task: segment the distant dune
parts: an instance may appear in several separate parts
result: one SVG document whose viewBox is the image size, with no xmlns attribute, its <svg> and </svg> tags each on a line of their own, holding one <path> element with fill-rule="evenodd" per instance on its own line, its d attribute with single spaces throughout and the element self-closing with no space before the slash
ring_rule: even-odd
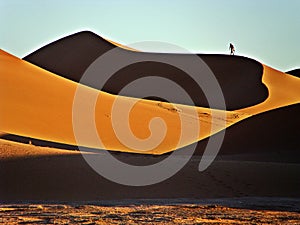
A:
<svg viewBox="0 0 300 225">
<path fill-rule="evenodd" d="M 290 74 L 296 76 L 300 78 L 300 69 L 293 69 L 295 70 L 288 71 L 285 73 Z"/>
<path fill-rule="evenodd" d="M 58 40 L 45 46 L 23 58 L 27 61 L 47 70 L 71 80 L 78 82 L 85 71 L 93 61 L 106 52 L 114 48 L 118 51 L 128 55 L 128 59 L 133 54 L 142 57 L 149 54 L 156 55 L 160 53 L 153 53 L 133 52 L 117 47 L 99 36 L 91 32 L 80 32 Z M 197 55 L 206 62 L 216 77 L 222 89 L 226 104 L 227 110 L 232 110 L 254 105 L 263 101 L 267 98 L 268 94 L 267 88 L 263 85 L 261 81 L 263 70 L 262 65 L 256 61 L 248 58 L 237 56 L 234 57 L 226 55 Z M 157 75 L 173 80 L 184 87 L 197 106 L 208 107 L 207 101 L 202 91 L 196 83 L 184 72 L 172 66 L 156 62 L 143 62 L 130 65 L 120 70 L 112 76 L 102 90 L 109 93 L 116 94 L 127 84 L 134 80 L 144 76 Z M 176 58 L 181 61 L 185 59 L 189 59 L 192 56 L 185 54 L 165 54 L 165 57 Z M 127 96 L 136 97 L 140 97 L 134 91 L 130 91 Z M 82 83 L 92 87 L 97 88 L 97 84 L 93 83 Z M 186 104 L 186 103 L 175 99 L 173 103 Z M 212 105 L 211 108 L 219 108 Z"/>
</svg>

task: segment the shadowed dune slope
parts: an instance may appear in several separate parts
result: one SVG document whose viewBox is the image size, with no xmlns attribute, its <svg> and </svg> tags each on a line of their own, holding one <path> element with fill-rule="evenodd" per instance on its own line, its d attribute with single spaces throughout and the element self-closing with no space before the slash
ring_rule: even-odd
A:
<svg viewBox="0 0 300 225">
<path fill-rule="evenodd" d="M 251 152 L 255 152 L 272 151 L 277 152 L 290 150 L 299 151 L 300 147 L 299 136 L 300 138 L 300 131 L 299 127 L 300 121 L 299 117 L 300 113 L 300 104 L 296 104 L 266 112 L 243 121 L 237 126 L 227 129 L 225 140 L 223 144 L 224 152 L 227 150 L 229 152 L 234 150 L 239 151 L 239 149 L 246 148 Z"/>
<path fill-rule="evenodd" d="M 293 69 L 295 70 L 288 71 L 285 73 L 292 75 L 293 75 L 300 78 L 300 69 Z"/>
<path fill-rule="evenodd" d="M 141 58 L 151 56 L 157 57 L 163 55 L 159 53 L 152 53 L 134 52 L 118 47 L 97 35 L 87 31 L 74 34 L 61 39 L 47 45 L 32 53 L 23 59 L 49 71 L 74 81 L 78 82 L 81 78 L 85 71 L 93 61 L 106 52 L 113 49 L 128 58 L 135 57 Z M 261 81 L 263 70 L 263 66 L 254 60 L 239 56 L 217 55 L 201 55 L 197 55 L 207 64 L 217 79 L 222 89 L 225 99 L 227 110 L 233 110 L 257 104 L 263 101 L 267 98 L 268 94 L 267 88 L 263 85 Z M 183 71 L 174 66 L 159 62 L 148 61 L 146 62 L 135 63 L 121 69 L 112 76 L 107 82 L 103 88 L 98 86 L 92 81 L 86 81 L 82 83 L 95 88 L 100 88 L 104 91 L 109 93 L 116 94 L 127 84 L 139 78 L 146 76 L 158 76 L 170 79 L 182 86 L 189 94 L 197 106 L 205 107 L 209 107 L 206 99 L 200 87 Z M 167 58 L 172 58 L 180 61 L 189 60 L 194 56 L 186 54 L 162 54 Z M 127 95 L 133 97 L 145 97 L 133 90 L 128 90 Z M 173 103 L 188 104 L 180 99 L 172 99 Z M 210 108 L 219 108 L 218 105 L 211 105 Z"/>
<path fill-rule="evenodd" d="M 82 75 L 89 65 L 98 57 L 104 53 L 116 47 L 114 45 L 106 41 L 102 38 L 90 32 L 82 32 L 77 34 L 68 36 L 61 39 L 45 46 L 23 58 L 23 59 L 49 71 L 74 81 L 79 81 Z"/>
<path fill-rule="evenodd" d="M 219 155 L 238 154 L 243 155 L 248 155 L 250 160 L 252 154 L 259 154 L 263 155 L 266 153 L 273 153 L 272 158 L 256 158 L 257 161 L 264 160 L 271 161 L 277 158 L 276 160 L 284 160 L 290 162 L 300 161 L 294 158 L 295 154 L 299 155 L 300 145 L 299 139 L 300 133 L 299 126 L 300 104 L 297 104 L 265 112 L 257 116 L 251 117 L 233 126 L 226 129 L 225 135 Z M 208 140 L 204 140 L 199 142 L 197 148 L 197 154 L 202 154 Z M 291 153 L 293 155 L 287 155 Z"/>
</svg>

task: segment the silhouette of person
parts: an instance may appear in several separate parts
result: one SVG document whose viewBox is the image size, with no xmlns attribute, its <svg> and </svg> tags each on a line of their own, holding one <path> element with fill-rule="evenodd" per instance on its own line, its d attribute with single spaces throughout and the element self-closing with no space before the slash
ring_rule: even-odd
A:
<svg viewBox="0 0 300 225">
<path fill-rule="evenodd" d="M 235 51 L 235 49 L 232 43 L 231 42 L 229 47 L 230 51 L 230 55 L 234 55 Z"/>
</svg>

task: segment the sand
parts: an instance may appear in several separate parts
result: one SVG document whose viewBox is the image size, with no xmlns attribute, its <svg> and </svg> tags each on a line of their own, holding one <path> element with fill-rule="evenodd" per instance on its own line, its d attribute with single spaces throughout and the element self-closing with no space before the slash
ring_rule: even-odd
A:
<svg viewBox="0 0 300 225">
<path fill-rule="evenodd" d="M 232 208 L 211 204 L 213 205 L 182 204 L 184 205 L 142 205 L 120 206 L 102 206 L 91 204 L 87 205 L 75 204 L 70 205 L 68 204 L 59 205 L 55 204 L 22 204 L 20 205 L 1 205 L 0 210 L 0 214 L 2 222 L 11 224 L 28 223 L 41 223 L 73 224 L 77 223 L 84 224 L 149 224 L 298 224 L 300 221 L 300 216 L 298 212 L 260 210 L 254 209 L 251 210 L 247 209 Z"/>
<path fill-rule="evenodd" d="M 239 74 L 246 70 L 253 75 L 248 82 L 253 84 L 245 88 L 246 79 L 237 80 L 226 87 L 225 78 L 219 77 L 227 99 L 231 99 L 238 94 L 246 97 L 240 100 L 226 100 L 230 107 L 237 111 L 227 112 L 226 126 L 230 126 L 227 131 L 219 156 L 207 170 L 199 172 L 198 167 L 209 133 L 210 126 L 205 127 L 207 133 L 192 140 L 187 140 L 184 145 L 200 140 L 195 154 L 185 167 L 174 176 L 160 183 L 143 187 L 134 187 L 121 185 L 108 180 L 95 172 L 85 161 L 82 154 L 96 154 L 101 157 L 107 157 L 100 151 L 96 153 L 72 151 L 55 148 L 35 146 L 36 141 L 45 140 L 61 143 L 75 144 L 72 127 L 71 112 L 72 101 L 77 84 L 63 78 L 66 74 L 58 73 L 59 76 L 1 51 L 0 82 L 1 86 L 0 95 L 4 101 L 0 101 L 2 121 L 0 125 L 1 135 L 11 133 L 38 138 L 39 140 L 29 138 L 24 141 L 32 140 L 32 144 L 23 144 L 0 139 L 0 222 L 7 223 L 111 223 L 160 223 L 164 224 L 185 223 L 232 223 L 243 224 L 252 223 L 295 224 L 299 223 L 300 175 L 298 130 L 299 95 L 299 79 L 261 64 L 236 57 L 239 67 Z M 178 116 L 183 110 L 188 123 L 201 120 L 209 124 L 211 120 L 204 117 L 192 117 L 190 113 L 191 108 L 183 105 L 172 105 L 164 102 L 143 100 L 136 108 L 135 118 L 143 116 L 142 125 L 136 126 L 136 131 L 142 139 L 149 135 L 149 130 L 144 129 L 151 117 L 158 115 L 164 118 L 170 128 L 169 140 L 176 138 Z M 112 153 L 117 159 L 135 165 L 150 165 L 162 160 L 167 156 L 144 155 L 125 153 Z M 108 131 L 106 123 L 104 132 L 109 148 L 124 150 Z M 205 57 L 211 66 L 220 64 L 216 56 Z M 103 94 L 107 99 L 105 106 L 110 104 L 116 96 L 109 94 Z M 210 115 L 211 110 L 203 108 L 195 108 L 202 115 Z M 100 121 L 111 112 L 99 108 Z M 160 149 L 173 148 L 169 141 L 162 145 Z M 79 76 L 84 68 L 79 65 L 74 71 Z M 96 52 L 84 62 L 89 63 L 100 52 Z M 113 46 L 108 43 L 103 50 L 108 51 Z M 93 89 L 85 88 L 90 93 L 98 92 Z M 124 102 L 129 103 L 132 98 L 123 98 Z M 177 160 L 182 160 L 186 155 L 182 154 Z M 41 50 L 37 58 L 44 56 Z M 91 44 L 88 49 L 93 49 L 95 44 Z M 233 59 L 231 56 L 223 66 Z M 224 69 L 228 76 L 228 68 L 220 67 Z M 47 50 L 44 57 L 49 57 Z M 58 48 L 63 43 L 58 42 Z M 251 96 L 251 90 L 256 93 Z M 94 37 L 95 43 L 99 39 Z"/>
<path fill-rule="evenodd" d="M 242 109 L 237 111 L 242 112 L 246 112 L 250 114 L 254 115 L 271 110 L 285 106 L 296 104 L 300 103 L 300 89 L 299 87 L 300 83 L 300 79 L 294 76 L 289 75 L 271 68 L 265 65 L 264 66 L 264 72 L 263 76 L 262 81 L 268 88 L 269 94 L 268 98 L 263 102 L 259 104 Z"/>
<path fill-rule="evenodd" d="M 263 113 L 258 116 L 252 117 L 227 129 L 224 141 L 220 154 L 234 153 L 238 154 L 243 148 L 243 153 L 248 154 L 259 151 L 280 153 L 286 151 L 297 151 L 300 147 L 297 138 L 300 131 L 296 128 L 300 105 L 296 104 L 299 100 L 299 79 L 293 77 L 268 67 L 248 58 L 238 56 L 232 57 L 224 55 L 197 55 L 204 60 L 217 77 L 223 91 L 228 109 L 239 109 L 243 112 L 254 114 Z M 117 46 L 121 47 L 120 51 L 130 56 L 131 52 L 123 49 L 124 47 L 90 32 L 79 32 L 51 43 L 25 57 L 24 59 L 61 76 L 75 81 L 79 81 L 84 71 L 96 58 Z M 115 74 L 104 87 L 107 92 L 117 94 L 125 84 L 140 77 L 144 70 L 151 74 L 159 74 L 164 77 L 172 79 L 182 84 L 192 97 L 196 104 L 206 106 L 207 102 L 201 90 L 184 74 L 172 67 L 157 63 L 145 62 L 124 68 Z M 29 139 L 38 145 L 72 149 L 78 149 L 73 145 L 66 145 L 51 141 L 44 141 L 40 139 L 36 139 L 18 136 L 12 134 L 1 137 L 5 139 L 28 143 Z M 206 144 L 207 139 L 198 143 L 196 154 L 202 154 Z M 171 54 L 172 57 L 190 57 L 181 55 Z M 128 92 L 130 96 L 140 97 L 132 92 Z M 64 55 L 63 59 L 56 55 Z M 146 133 L 140 137 L 147 137 Z M 175 103 L 179 99 L 173 99 Z M 81 54 L 76 54 L 79 50 Z M 290 106 L 282 107 L 290 104 Z"/>
<path fill-rule="evenodd" d="M 283 162 L 274 162 L 274 158 L 268 157 L 268 161 L 257 161 L 260 157 L 253 161 L 233 157 L 225 159 L 220 158 L 216 161 L 204 172 L 197 172 L 199 157 L 193 156 L 192 160 L 178 173 L 170 179 L 154 185 L 143 187 L 131 187 L 117 184 L 107 180 L 96 173 L 90 168 L 78 152 L 49 148 L 43 148 L 31 145 L 0 140 L 0 222 L 12 224 L 25 223 L 54 223 L 67 224 L 71 223 L 90 224 L 124 223 L 137 224 L 145 223 L 166 224 L 192 224 L 196 223 L 219 224 L 247 224 L 251 223 L 286 224 L 298 224 L 300 220 L 299 214 L 300 192 L 299 172 L 300 168 L 299 164 Z M 132 164 L 155 163 L 163 157 L 161 156 L 122 155 L 125 153 L 118 155 L 119 159 Z"/>
<path fill-rule="evenodd" d="M 2 160 L 17 159 L 22 159 L 35 157 L 44 156 L 65 155 L 77 155 L 81 153 L 78 151 L 53 148 L 47 147 L 43 147 L 35 146 L 32 144 L 25 144 L 3 140 L 0 140 L 1 146 L 0 159 Z"/>
<path fill-rule="evenodd" d="M 15 57 L 1 50 L 0 84 L 1 84 L 0 95 L 2 96 L 0 116 L 4 118 L 0 128 L 4 132 L 67 144 L 78 145 L 95 148 L 103 148 L 120 151 L 153 154 L 162 154 L 187 145 L 207 137 L 237 122 L 250 116 L 249 114 L 242 112 L 216 110 L 208 108 L 188 106 L 163 102 L 125 97 L 112 95 L 71 81 L 56 75 Z M 74 95 L 79 88 L 81 96 L 77 102 L 79 109 L 75 112 L 80 113 L 76 118 L 73 112 Z M 98 133 L 91 134 L 91 129 L 87 131 L 87 124 L 94 124 Z M 127 122 L 123 115 L 132 107 L 129 118 L 129 128 Z M 164 121 L 152 123 L 149 129 L 150 120 L 157 117 Z M 112 111 L 116 101 L 118 101 L 118 109 Z M 130 136 L 130 128 L 135 136 Z M 96 120 L 89 120 L 94 115 Z M 101 137 L 101 144 L 96 134 Z M 74 134 L 75 126 L 78 133 Z M 201 126 L 201 132 L 197 131 Z M 93 98 L 96 105 L 94 106 Z"/>
<path fill-rule="evenodd" d="M 0 179 L 1 183 L 0 196 L 1 202 L 6 201 L 10 202 L 31 200 L 36 201 L 87 201 L 110 200 L 141 199 L 180 199 L 184 198 L 191 199 L 227 198 L 240 197 L 279 197 L 300 198 L 300 185 L 299 176 L 300 164 L 273 160 L 269 154 L 268 160 L 257 160 L 251 161 L 246 158 L 219 158 L 204 172 L 198 172 L 199 156 L 194 156 L 182 170 L 169 179 L 157 184 L 143 187 L 134 187 L 117 184 L 104 178 L 98 174 L 88 165 L 80 154 L 67 151 L 30 146 L 1 140 L 0 145 Z M 134 165 L 143 165 L 156 163 L 164 158 L 163 156 L 127 155 L 120 154 L 116 156 L 119 160 Z M 99 151 L 101 158 L 106 156 Z"/>
<path fill-rule="evenodd" d="M 103 148 L 120 151 L 159 154 L 165 153 L 203 139 L 250 116 L 285 106 L 299 103 L 299 79 L 265 66 L 263 74 L 263 83 L 268 86 L 269 96 L 264 102 L 235 111 L 223 111 L 200 107 L 193 107 L 148 100 L 138 100 L 131 98 L 113 95 L 84 86 L 62 78 L 8 54 L 2 51 L 1 56 L 3 65 L 1 75 L 3 87 L 1 91 L 6 100 L 1 102 L 3 109 L 1 113 L 2 118 L 6 118 L 1 125 L 1 130 L 10 133 L 41 139 L 73 145 L 77 144 L 73 133 L 72 114 L 73 101 L 76 88 L 81 89 L 85 99 L 95 99 L 97 105 L 95 113 L 96 128 L 104 145 L 99 145 L 98 138 L 83 133 L 79 145 L 90 147 Z M 130 105 L 134 105 L 129 118 L 132 131 L 137 137 L 143 139 L 148 138 L 147 141 L 140 141 L 127 135 L 128 131 L 121 125 L 124 115 L 123 111 Z M 151 134 L 147 128 L 150 120 L 155 117 L 159 117 L 163 119 L 167 128 L 163 134 L 162 124 L 157 124 L 154 128 L 159 133 L 154 132 Z M 111 119 L 113 103 L 117 100 L 122 104 L 119 113 Z M 188 128 L 184 131 L 185 137 L 178 143 L 178 138 L 181 133 L 181 128 L 185 123 Z M 198 134 L 191 129 L 191 125 L 196 123 L 200 125 L 202 131 Z M 80 107 L 88 112 L 89 104 L 82 99 Z M 120 131 L 116 137 L 114 124 L 119 124 Z M 82 124 L 86 129 L 86 123 L 91 123 L 86 120 L 83 124 L 81 121 L 78 130 L 83 130 Z M 89 114 L 83 111 L 80 118 L 88 118 Z M 128 143 L 120 142 L 120 133 Z M 212 121 L 215 127 L 212 131 Z M 219 120 L 223 115 L 227 117 Z M 22 90 L 22 95 L 17 94 Z M 141 149 L 148 150 L 147 153 Z"/>
<path fill-rule="evenodd" d="M 209 107 L 207 100 L 202 90 L 188 74 L 180 69 L 178 62 L 185 64 L 192 61 L 196 58 L 205 62 L 218 81 L 223 92 L 226 104 L 227 110 L 234 110 L 257 104 L 265 100 L 268 96 L 268 91 L 265 85 L 261 81 L 263 70 L 262 64 L 252 59 L 240 56 L 216 55 L 208 55 L 200 54 L 196 55 L 182 54 L 172 54 L 133 52 L 118 47 L 111 42 L 106 40 L 94 33 L 90 32 L 84 31 L 63 38 L 53 42 L 24 57 L 24 60 L 75 82 L 79 82 L 87 68 L 99 57 L 112 50 L 118 55 L 122 56 L 127 59 L 141 58 L 153 58 L 139 63 L 134 63 L 123 68 L 113 74 L 103 87 L 99 87 L 97 82 L 85 80 L 81 81 L 85 85 L 113 94 L 118 94 L 122 88 L 131 82 L 140 78 L 151 75 L 158 76 L 172 80 L 183 87 L 191 97 L 196 106 L 205 107 Z M 146 97 L 134 89 L 129 89 L 126 95 L 132 97 Z M 170 102 L 182 104 L 187 104 L 186 100 L 175 96 L 171 97 Z M 177 65 L 171 65 L 155 61 L 162 60 L 178 60 Z M 162 88 L 158 82 L 151 86 L 153 91 L 159 87 Z M 201 77 L 204 75 L 197 70 L 197 76 Z M 211 105 L 210 108 L 218 108 L 218 105 Z M 114 58 L 110 62 L 115 63 Z M 100 73 L 99 76 L 104 76 Z"/>
</svg>

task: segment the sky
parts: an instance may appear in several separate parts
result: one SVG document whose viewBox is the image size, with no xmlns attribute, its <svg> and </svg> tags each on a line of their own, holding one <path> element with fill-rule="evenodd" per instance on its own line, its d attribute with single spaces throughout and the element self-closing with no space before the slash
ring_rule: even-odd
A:
<svg viewBox="0 0 300 225">
<path fill-rule="evenodd" d="M 53 0 L 49 1 L 31 0 L 0 0 L 0 48 L 17 56 L 22 57 L 53 41 L 76 32 L 87 30 L 125 45 L 143 41 L 159 41 L 177 45 L 194 53 L 215 53 L 228 54 L 229 43 L 232 42 L 236 48 L 236 54 L 253 58 L 274 68 L 284 71 L 300 67 L 300 0 L 253 0 L 249 1 L 237 0 L 171 0 L 152 1 L 138 0 L 125 1 L 117 0 L 113 1 L 109 0 L 82 1 L 76 0 Z"/>
</svg>

